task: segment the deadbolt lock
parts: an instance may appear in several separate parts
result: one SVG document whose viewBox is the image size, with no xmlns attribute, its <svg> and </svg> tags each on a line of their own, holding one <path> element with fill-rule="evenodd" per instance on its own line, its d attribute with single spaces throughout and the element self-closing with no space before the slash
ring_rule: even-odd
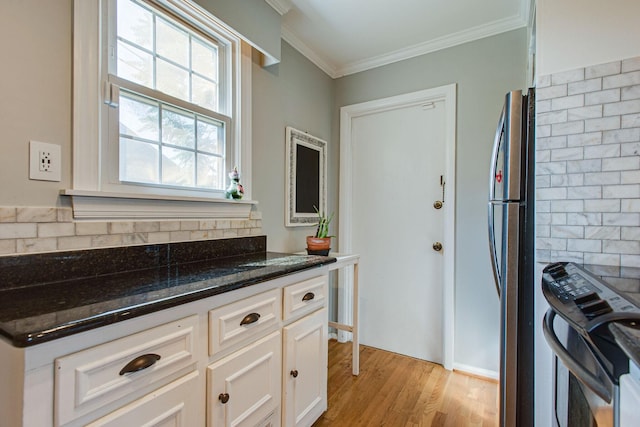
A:
<svg viewBox="0 0 640 427">
<path fill-rule="evenodd" d="M 439 252 L 440 251 L 441 251 L 443 247 L 441 242 L 435 242 L 432 247 L 433 247 L 434 250 Z"/>
<path fill-rule="evenodd" d="M 443 204 L 443 202 L 439 200 L 437 200 L 433 203 L 433 207 L 438 210 L 442 208 Z"/>
</svg>

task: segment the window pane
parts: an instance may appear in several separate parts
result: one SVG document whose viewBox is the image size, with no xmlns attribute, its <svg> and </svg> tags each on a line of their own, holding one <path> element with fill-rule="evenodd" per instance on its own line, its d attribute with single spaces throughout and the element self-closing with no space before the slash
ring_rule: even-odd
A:
<svg viewBox="0 0 640 427">
<path fill-rule="evenodd" d="M 186 114 L 164 108 L 162 116 L 162 139 L 163 143 L 175 145 L 183 147 L 195 149 L 195 119 L 193 114 Z"/>
<path fill-rule="evenodd" d="M 118 0 L 117 7 L 117 36 L 127 40 L 148 50 L 152 50 L 153 46 L 153 16 L 151 12 L 129 0 Z"/>
<path fill-rule="evenodd" d="M 119 105 L 120 134 L 154 141 L 158 141 L 159 137 L 158 126 L 159 128 L 159 116 L 158 107 L 156 103 L 143 102 L 136 98 L 131 98 L 121 93 Z"/>
<path fill-rule="evenodd" d="M 198 117 L 198 128 L 197 126 L 198 143 L 197 147 L 199 151 L 204 151 L 215 154 L 222 155 L 224 154 L 223 133 L 223 126 L 219 123 L 204 121 L 202 118 Z"/>
<path fill-rule="evenodd" d="M 224 167 L 222 158 L 213 156 L 205 155 L 200 153 L 198 156 L 198 166 L 197 187 L 204 187 L 214 189 L 223 189 L 223 183 Z"/>
<path fill-rule="evenodd" d="M 163 147 L 162 152 L 162 183 L 170 185 L 189 186 L 194 187 L 195 167 L 195 153 L 193 152 L 167 147 Z"/>
<path fill-rule="evenodd" d="M 156 50 L 158 54 L 179 64 L 186 66 L 189 64 L 189 38 L 188 34 L 158 17 L 157 22 Z"/>
<path fill-rule="evenodd" d="M 157 145 L 137 141 L 121 137 L 120 140 L 120 180 L 147 183 L 158 183 L 159 179 L 158 166 L 158 161 L 159 151 Z"/>
<path fill-rule="evenodd" d="M 170 95 L 189 102 L 189 75 L 188 71 L 177 67 L 165 61 L 158 59 L 157 62 L 157 76 L 156 89 Z"/>
<path fill-rule="evenodd" d="M 192 85 L 193 89 L 192 102 L 203 107 L 214 111 L 218 111 L 217 104 L 217 85 L 214 83 L 197 76 L 193 74 L 192 81 Z"/>
<path fill-rule="evenodd" d="M 217 48 L 214 46 L 196 38 L 192 38 L 192 70 L 213 81 L 217 81 Z"/>
<path fill-rule="evenodd" d="M 118 48 L 117 75 L 131 81 L 151 88 L 153 84 L 153 59 L 152 55 L 125 43 L 118 41 Z"/>
</svg>

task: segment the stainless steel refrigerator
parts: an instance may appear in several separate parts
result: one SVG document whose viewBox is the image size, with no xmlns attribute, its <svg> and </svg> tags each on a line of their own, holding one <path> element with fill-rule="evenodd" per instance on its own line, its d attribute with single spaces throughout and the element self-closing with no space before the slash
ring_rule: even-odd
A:
<svg viewBox="0 0 640 427">
<path fill-rule="evenodd" d="M 506 94 L 504 107 L 499 119 L 496 132 L 490 171 L 489 220 L 489 245 L 497 292 L 500 300 L 500 399 L 499 418 L 501 427 L 529 427 L 534 425 L 534 321 L 534 177 L 534 142 L 535 94 L 532 88 L 527 93 L 513 91 Z"/>
</svg>

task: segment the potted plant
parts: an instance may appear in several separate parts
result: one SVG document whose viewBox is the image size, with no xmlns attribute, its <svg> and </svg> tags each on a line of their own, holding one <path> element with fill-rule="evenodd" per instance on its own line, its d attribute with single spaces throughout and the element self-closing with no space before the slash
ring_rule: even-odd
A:
<svg viewBox="0 0 640 427">
<path fill-rule="evenodd" d="M 327 256 L 329 252 L 331 244 L 331 237 L 329 234 L 329 225 L 334 216 L 334 212 L 330 216 L 326 216 L 324 212 L 321 212 L 314 206 L 318 216 L 318 223 L 316 228 L 316 232 L 314 236 L 307 236 L 306 240 L 307 246 L 307 253 L 310 255 L 320 255 Z"/>
</svg>

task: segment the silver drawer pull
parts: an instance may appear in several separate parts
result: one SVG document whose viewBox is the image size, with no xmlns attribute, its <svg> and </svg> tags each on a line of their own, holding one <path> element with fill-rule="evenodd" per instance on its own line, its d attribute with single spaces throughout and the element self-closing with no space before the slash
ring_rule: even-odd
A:
<svg viewBox="0 0 640 427">
<path fill-rule="evenodd" d="M 240 326 L 242 326 L 254 323 L 258 321 L 260 317 L 260 313 L 250 313 L 244 317 L 240 323 Z"/>
<path fill-rule="evenodd" d="M 161 359 L 161 356 L 157 354 L 145 354 L 140 356 L 139 356 L 132 360 L 123 367 L 119 373 L 119 375 L 136 372 L 148 368 L 153 365 L 159 360 Z"/>
</svg>

